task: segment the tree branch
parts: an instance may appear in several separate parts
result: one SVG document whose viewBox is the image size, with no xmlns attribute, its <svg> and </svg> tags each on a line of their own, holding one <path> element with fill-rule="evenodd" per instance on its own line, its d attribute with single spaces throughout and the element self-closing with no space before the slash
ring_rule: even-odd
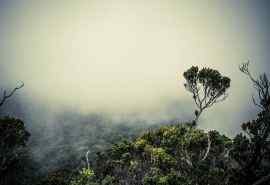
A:
<svg viewBox="0 0 270 185">
<path fill-rule="evenodd" d="M 211 147 L 211 142 L 210 138 L 209 133 L 207 133 L 208 141 L 208 146 L 205 154 L 202 160 L 202 161 L 206 160 L 207 156 L 208 157 Z"/>
<path fill-rule="evenodd" d="M 7 94 L 6 90 L 5 89 L 2 97 L 2 100 L 0 102 L 0 107 L 3 106 L 3 105 L 7 100 L 8 99 L 12 96 L 13 96 L 16 91 L 24 87 L 24 83 L 22 81 L 22 84 L 14 88 L 11 92 Z"/>
</svg>

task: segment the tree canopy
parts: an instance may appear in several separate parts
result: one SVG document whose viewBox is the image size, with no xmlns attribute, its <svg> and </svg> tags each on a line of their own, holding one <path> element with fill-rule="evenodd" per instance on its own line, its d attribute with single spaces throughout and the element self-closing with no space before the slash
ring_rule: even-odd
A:
<svg viewBox="0 0 270 185">
<path fill-rule="evenodd" d="M 210 107 L 214 105 L 216 103 L 220 102 L 224 100 L 228 97 L 228 93 L 227 92 L 230 86 L 231 81 L 228 77 L 221 75 L 219 71 L 209 68 L 202 68 L 201 70 L 196 66 L 192 66 L 192 67 L 183 73 L 186 82 L 184 85 L 187 90 L 192 93 L 193 97 L 193 98 L 198 109 L 198 110 L 195 111 L 195 116 L 194 125 L 198 123 L 197 122 L 201 114 L 205 109 Z"/>
</svg>

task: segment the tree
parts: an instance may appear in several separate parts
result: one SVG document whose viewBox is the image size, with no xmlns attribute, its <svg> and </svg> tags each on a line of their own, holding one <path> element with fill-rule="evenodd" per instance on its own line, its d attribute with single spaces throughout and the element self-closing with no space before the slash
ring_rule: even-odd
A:
<svg viewBox="0 0 270 185">
<path fill-rule="evenodd" d="M 184 72 L 184 77 L 186 81 L 184 85 L 187 90 L 192 93 L 193 97 L 193 98 L 198 109 L 198 110 L 195 111 L 195 118 L 193 122 L 193 126 L 196 126 L 199 118 L 202 113 L 205 109 L 209 108 L 215 104 L 224 100 L 228 97 L 227 91 L 230 86 L 230 82 L 231 82 L 230 78 L 221 75 L 219 71 L 212 69 L 208 68 L 204 68 L 200 70 L 197 66 L 192 66 L 191 68 Z"/>
<path fill-rule="evenodd" d="M 247 180 L 242 183 L 245 184 L 253 184 L 260 185 L 265 183 L 270 180 L 270 158 L 267 156 L 270 156 L 270 83 L 266 74 L 264 73 L 260 75 L 257 79 L 252 75 L 249 69 L 249 62 L 243 64 L 239 67 L 240 71 L 247 75 L 251 81 L 258 95 L 252 97 L 254 103 L 260 110 L 257 119 L 247 122 L 242 124 L 242 128 L 246 135 L 238 134 L 234 140 L 234 147 L 231 153 L 232 157 L 237 161 L 240 166 L 240 172 L 241 170 L 240 178 Z"/>
<path fill-rule="evenodd" d="M 5 117 L 7 118 L 1 118 L 0 121 L 0 139 L 1 137 L 0 144 L 0 172 L 1 172 L 7 169 L 9 165 L 14 159 L 16 156 L 15 151 L 18 147 L 23 146 L 25 146 L 25 142 L 26 142 L 29 136 L 29 133 L 25 131 L 24 124 L 21 120 Z M 7 93 L 6 89 L 4 90 L 2 98 L 0 101 L 0 107 L 4 105 L 4 104 L 7 100 L 8 99 L 13 96 L 16 91 L 20 89 L 24 86 L 24 83 L 14 88 L 11 92 Z"/>
<path fill-rule="evenodd" d="M 29 132 L 26 131 L 24 123 L 21 120 L 7 117 L 3 118 L 0 118 L 0 175 L 0 181 L 2 184 L 6 184 L 1 181 L 5 181 L 14 180 L 14 176 L 13 170 L 16 169 L 17 162 L 21 159 L 25 152 L 24 150 L 27 142 L 30 136 Z M 2 180 L 4 179 L 9 179 L 7 180 Z M 7 184 L 11 184 L 13 183 L 9 183 Z"/>
<path fill-rule="evenodd" d="M 19 169 L 19 161 L 25 157 L 25 151 L 26 143 L 30 135 L 25 128 L 24 122 L 18 119 L 7 117 L 3 117 L 5 118 L 0 118 L 0 184 L 11 184 L 16 183 L 16 177 L 20 175 L 15 171 Z M 14 88 L 12 91 L 8 92 L 4 90 L 2 97 L 0 100 L 0 107 L 2 107 L 7 100 L 13 96 L 15 92 L 23 87 L 24 83 Z"/>
<path fill-rule="evenodd" d="M 260 100 L 256 100 L 256 99 L 254 96 L 252 97 L 253 101 L 254 104 L 261 109 L 269 112 L 270 110 L 270 82 L 268 78 L 266 73 L 261 74 L 258 79 L 255 79 L 251 73 L 249 69 L 249 65 L 250 63 L 248 60 L 248 62 L 241 65 L 240 66 L 239 68 L 241 72 L 248 76 L 251 81 L 252 82 L 254 87 L 257 92 L 257 99 L 259 99 Z"/>
<path fill-rule="evenodd" d="M 219 71 L 212 69 L 208 68 L 204 68 L 200 70 L 197 66 L 193 66 L 183 73 L 186 82 L 184 85 L 187 90 L 192 93 L 195 103 L 197 107 L 197 110 L 195 110 L 195 118 L 191 126 L 197 126 L 198 119 L 204 110 L 211 107 L 215 104 L 219 102 L 224 101 L 228 96 L 227 92 L 230 86 L 231 81 L 230 78 L 221 75 Z M 202 160 L 203 162 L 208 157 L 211 147 L 211 139 L 208 132 L 208 143 L 206 151 Z"/>
</svg>

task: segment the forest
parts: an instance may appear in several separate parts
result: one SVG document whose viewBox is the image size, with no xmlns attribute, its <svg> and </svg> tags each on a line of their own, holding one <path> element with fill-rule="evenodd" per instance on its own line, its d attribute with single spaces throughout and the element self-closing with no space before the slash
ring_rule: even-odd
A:
<svg viewBox="0 0 270 185">
<path fill-rule="evenodd" d="M 224 76 L 221 71 L 206 67 L 202 68 L 192 66 L 184 72 L 182 77 L 185 81 L 184 87 L 189 94 L 196 107 L 193 120 L 169 120 L 150 125 L 146 124 L 142 121 L 136 120 L 128 124 L 122 124 L 111 120 L 104 115 L 94 114 L 82 118 L 80 115 L 68 113 L 61 116 L 60 122 L 65 125 L 65 129 L 61 131 L 64 136 L 64 140 L 54 141 L 53 146 L 46 142 L 46 137 L 42 137 L 45 145 L 52 148 L 51 152 L 41 156 L 43 163 L 39 164 L 34 159 L 29 149 L 30 145 L 34 145 L 40 139 L 38 135 L 34 135 L 27 129 L 25 121 L 11 116 L 1 114 L 0 123 L 0 185 L 7 185 L 270 185 L 270 82 L 267 74 L 263 73 L 257 77 L 250 71 L 249 62 L 239 65 L 239 75 L 244 75 L 250 83 L 254 90 L 254 95 L 251 99 L 258 113 L 256 117 L 241 124 L 241 131 L 233 137 L 222 134 L 216 130 L 204 130 L 199 128 L 201 115 L 210 108 L 215 108 L 216 104 L 222 104 L 230 94 L 229 90 L 232 84 L 230 77 Z M 12 100 L 13 96 L 28 87 L 23 83 L 10 91 L 4 91 L 0 103 L 1 111 L 5 109 L 5 105 Z M 74 128 L 83 131 L 81 135 L 74 135 Z M 206 118 L 210 125 L 217 124 Z M 73 122 L 77 122 L 76 127 L 71 126 Z M 77 147 L 71 148 L 72 145 Z"/>
</svg>

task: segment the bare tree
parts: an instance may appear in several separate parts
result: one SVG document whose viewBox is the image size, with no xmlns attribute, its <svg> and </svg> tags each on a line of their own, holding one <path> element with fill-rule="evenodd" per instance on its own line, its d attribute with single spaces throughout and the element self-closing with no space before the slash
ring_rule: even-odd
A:
<svg viewBox="0 0 270 185">
<path fill-rule="evenodd" d="M 255 79 L 251 73 L 249 69 L 249 65 L 250 63 L 248 60 L 248 62 L 243 64 L 239 66 L 240 71 L 247 75 L 252 82 L 255 89 L 256 89 L 259 101 L 253 96 L 252 98 L 255 105 L 261 109 L 264 110 L 268 110 L 269 112 L 270 100 L 270 83 L 266 74 L 266 73 L 261 74 L 258 79 Z"/>
<path fill-rule="evenodd" d="M 2 97 L 2 99 L 0 101 L 0 107 L 4 105 L 4 104 L 9 98 L 13 96 L 16 91 L 24 87 L 24 83 L 22 82 L 21 84 L 15 87 L 12 91 L 8 92 L 5 90 L 4 91 Z"/>
</svg>

